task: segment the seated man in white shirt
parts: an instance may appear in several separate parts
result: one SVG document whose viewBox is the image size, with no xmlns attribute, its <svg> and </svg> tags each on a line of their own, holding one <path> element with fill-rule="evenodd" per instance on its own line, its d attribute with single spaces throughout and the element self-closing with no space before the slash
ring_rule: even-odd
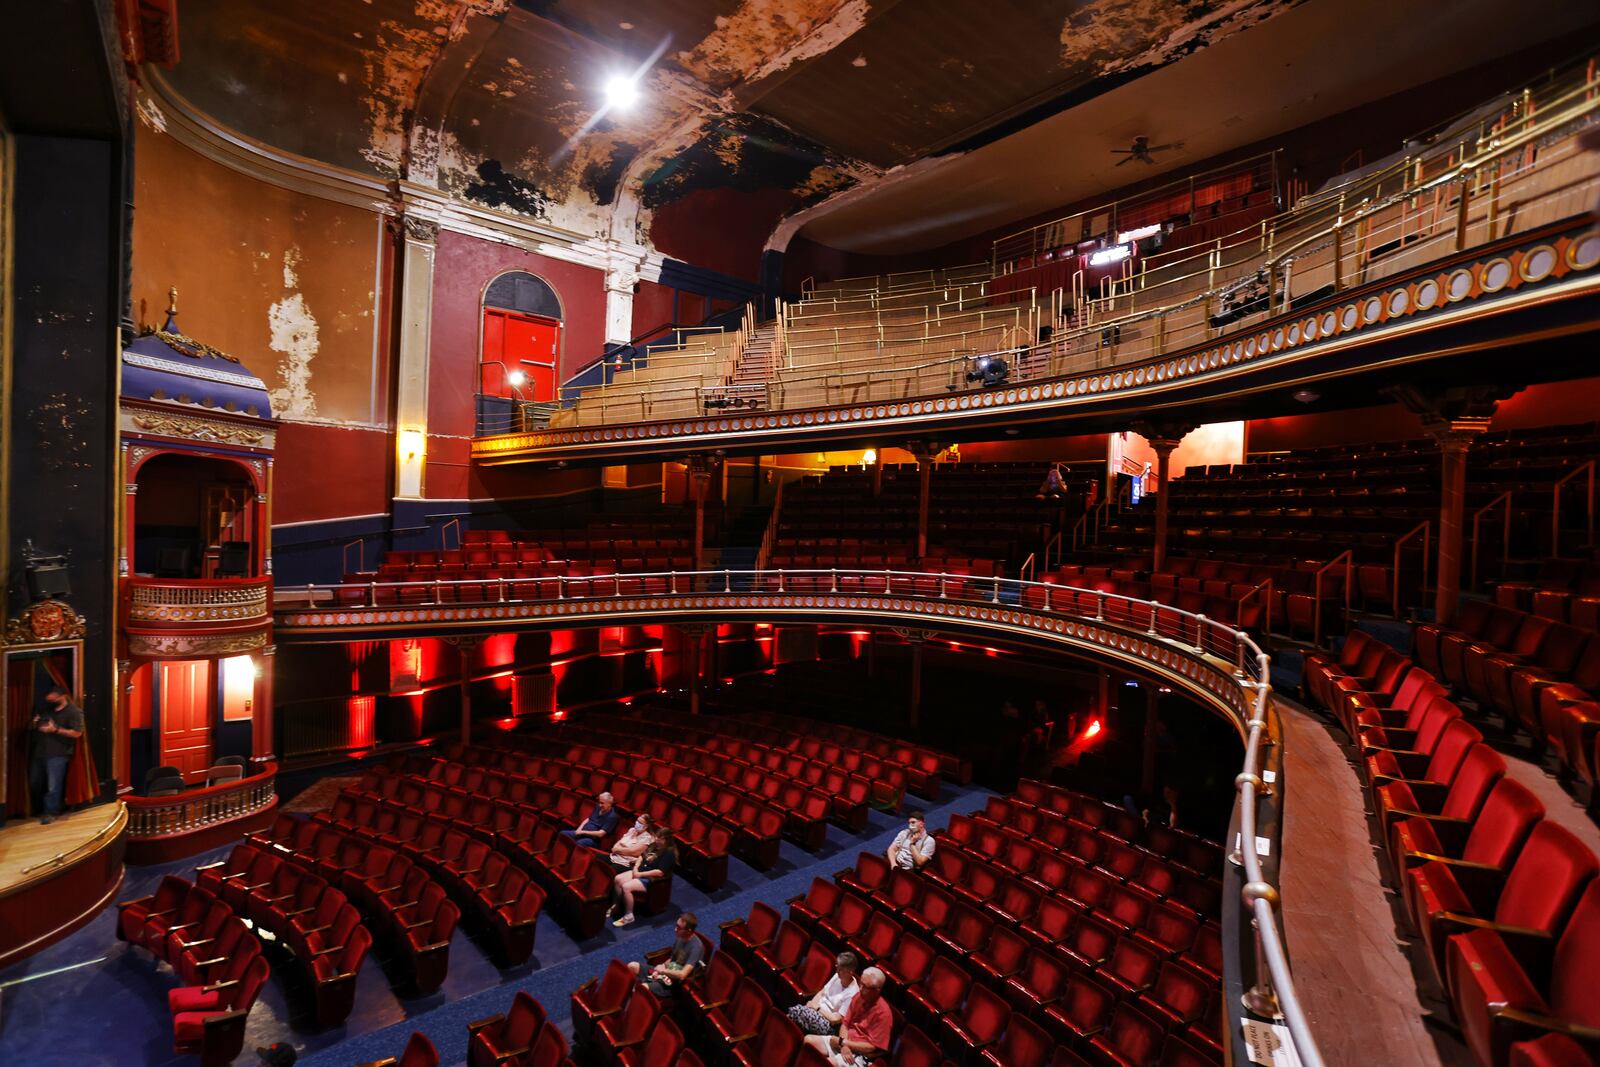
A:
<svg viewBox="0 0 1600 1067">
<path fill-rule="evenodd" d="M 856 976 L 860 963 L 855 953 L 847 951 L 839 954 L 836 960 L 834 973 L 819 991 L 804 1003 L 788 1008 L 788 1016 L 804 1033 L 825 1036 L 837 1034 L 844 1015 L 859 989 Z"/>
<path fill-rule="evenodd" d="M 899 833 L 886 851 L 886 859 L 893 866 L 909 870 L 919 870 L 931 860 L 935 851 L 934 837 L 925 830 L 923 810 L 912 810 L 908 815 L 907 828 Z"/>
</svg>

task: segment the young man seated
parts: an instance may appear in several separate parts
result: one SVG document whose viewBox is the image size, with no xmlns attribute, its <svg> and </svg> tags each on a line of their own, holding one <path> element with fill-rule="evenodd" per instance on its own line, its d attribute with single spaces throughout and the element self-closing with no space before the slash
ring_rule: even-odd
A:
<svg viewBox="0 0 1600 1067">
<path fill-rule="evenodd" d="M 670 997 L 674 989 L 690 978 L 704 963 L 704 946 L 695 933 L 698 918 L 691 912 L 685 912 L 678 917 L 674 928 L 675 938 L 667 959 L 653 967 L 645 978 L 645 985 L 656 997 Z M 627 965 L 637 975 L 642 967 L 637 961 Z"/>
</svg>

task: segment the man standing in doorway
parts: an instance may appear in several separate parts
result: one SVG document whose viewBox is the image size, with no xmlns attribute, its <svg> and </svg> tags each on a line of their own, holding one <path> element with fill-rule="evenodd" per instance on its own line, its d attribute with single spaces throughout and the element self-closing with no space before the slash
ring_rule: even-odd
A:
<svg viewBox="0 0 1600 1067">
<path fill-rule="evenodd" d="M 32 726 L 36 734 L 31 765 L 31 781 L 34 791 L 43 793 L 43 824 L 52 823 L 61 812 L 67 772 L 78 740 L 84 733 L 84 722 L 82 710 L 72 702 L 66 689 L 55 684 L 46 692 L 44 709 L 34 717 Z"/>
</svg>

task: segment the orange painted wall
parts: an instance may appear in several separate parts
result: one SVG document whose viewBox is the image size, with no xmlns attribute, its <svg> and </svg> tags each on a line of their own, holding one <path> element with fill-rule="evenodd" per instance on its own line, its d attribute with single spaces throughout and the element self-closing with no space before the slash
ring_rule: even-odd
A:
<svg viewBox="0 0 1600 1067">
<path fill-rule="evenodd" d="M 384 353 L 379 264 L 387 244 L 379 214 L 278 188 L 204 159 L 166 135 L 137 124 L 132 278 L 135 321 L 146 327 L 162 324 L 170 286 L 179 287 L 180 325 L 186 333 L 235 356 L 267 383 L 277 417 L 296 420 L 373 425 L 387 422 L 389 368 Z"/>
<path fill-rule="evenodd" d="M 1190 432 L 1172 453 L 1169 466 L 1169 475 L 1175 478 L 1183 476 L 1186 467 L 1205 464 L 1230 464 L 1242 462 L 1245 455 L 1245 440 L 1246 424 L 1241 421 L 1203 425 Z M 1129 432 L 1125 436 L 1123 454 L 1141 463 L 1149 463 L 1153 472 L 1156 468 L 1157 458 L 1155 451 L 1141 435 Z"/>
</svg>

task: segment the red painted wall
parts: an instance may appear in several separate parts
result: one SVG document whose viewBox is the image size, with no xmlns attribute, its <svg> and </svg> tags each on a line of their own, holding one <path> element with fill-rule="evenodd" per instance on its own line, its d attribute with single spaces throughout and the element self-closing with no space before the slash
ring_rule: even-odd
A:
<svg viewBox="0 0 1600 1067">
<path fill-rule="evenodd" d="M 768 236 L 797 200 L 788 189 L 766 189 L 748 192 L 730 188 L 700 189 L 655 210 L 649 238 L 658 251 L 667 256 L 752 282 L 759 281 L 761 253 Z"/>
<path fill-rule="evenodd" d="M 1064 438 L 1047 438 L 1011 441 L 967 442 L 961 445 L 962 462 L 1026 462 L 1105 461 L 1107 454 L 1107 434 L 1094 434 Z"/>
<path fill-rule="evenodd" d="M 390 466 L 393 453 L 391 433 L 382 429 L 350 428 L 301 423 L 284 423 L 278 431 L 273 474 L 272 515 L 274 524 L 382 513 L 389 511 Z"/>
<path fill-rule="evenodd" d="M 445 231 L 439 234 L 435 258 L 430 347 L 428 414 L 429 438 L 424 494 L 431 499 L 468 497 L 468 440 L 474 432 L 474 399 L 479 356 L 482 293 L 493 278 L 507 270 L 524 270 L 543 278 L 556 292 L 564 312 L 558 378 L 563 380 L 600 355 L 604 340 L 605 297 L 603 271 L 567 263 L 509 246 Z"/>
<path fill-rule="evenodd" d="M 664 324 L 674 322 L 674 290 L 657 282 L 641 281 L 634 296 L 632 319 L 632 336 L 637 337 Z"/>
<path fill-rule="evenodd" d="M 1396 403 L 1364 408 L 1249 421 L 1245 446 L 1250 453 L 1282 451 L 1336 445 L 1412 439 L 1424 436 L 1420 418 Z M 1594 422 L 1600 414 L 1600 377 L 1532 385 L 1501 403 L 1490 428 L 1494 431 Z"/>
</svg>

